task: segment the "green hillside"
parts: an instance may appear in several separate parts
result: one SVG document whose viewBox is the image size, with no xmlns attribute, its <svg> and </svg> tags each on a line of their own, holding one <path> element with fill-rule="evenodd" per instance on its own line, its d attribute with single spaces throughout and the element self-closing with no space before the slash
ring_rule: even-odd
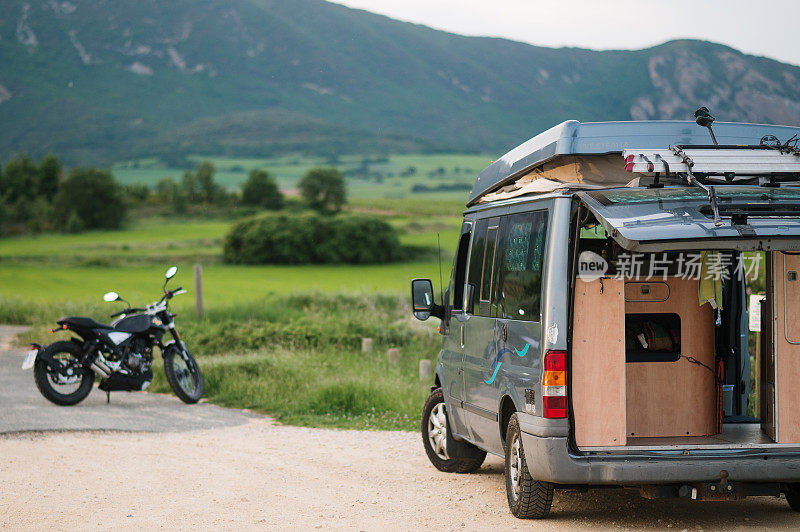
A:
<svg viewBox="0 0 800 532">
<path fill-rule="evenodd" d="M 686 118 L 700 103 L 709 106 L 720 119 L 800 124 L 800 68 L 742 54 L 728 47 L 697 41 L 678 41 L 641 51 L 604 51 L 542 48 L 506 40 L 455 35 L 318 0 L 138 0 L 6 0 L 0 30 L 0 160 L 22 150 L 36 155 L 53 150 L 71 163 L 104 163 L 147 156 L 174 160 L 193 153 L 262 157 L 286 154 L 407 153 L 451 151 L 497 153 L 566 118 L 584 120 Z"/>
</svg>

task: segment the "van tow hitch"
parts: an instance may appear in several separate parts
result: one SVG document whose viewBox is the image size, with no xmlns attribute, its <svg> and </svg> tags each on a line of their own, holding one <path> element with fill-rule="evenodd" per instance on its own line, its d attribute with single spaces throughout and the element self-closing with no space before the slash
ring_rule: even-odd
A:
<svg viewBox="0 0 800 532">
<path fill-rule="evenodd" d="M 748 495 L 743 483 L 731 482 L 728 481 L 728 473 L 725 469 L 720 472 L 720 482 L 710 482 L 693 485 L 692 496 L 693 499 L 703 501 L 723 501 L 743 499 Z"/>
<path fill-rule="evenodd" d="M 671 498 L 682 498 L 700 501 L 731 501 L 744 499 L 749 496 L 779 496 L 781 492 L 781 483 L 774 483 L 732 482 L 728 480 L 728 472 L 722 469 L 719 482 L 696 482 L 684 484 L 652 485 L 639 486 L 641 496 L 648 499 Z"/>
</svg>

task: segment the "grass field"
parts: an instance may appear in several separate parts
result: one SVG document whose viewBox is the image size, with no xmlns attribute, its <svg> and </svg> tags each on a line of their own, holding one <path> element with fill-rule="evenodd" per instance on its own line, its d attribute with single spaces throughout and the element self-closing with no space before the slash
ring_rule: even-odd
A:
<svg viewBox="0 0 800 532">
<path fill-rule="evenodd" d="M 347 177 L 349 195 L 353 198 L 402 198 L 410 196 L 429 199 L 433 198 L 459 200 L 464 203 L 477 174 L 491 162 L 491 157 L 484 155 L 458 154 L 415 154 L 411 155 L 371 156 L 343 156 L 335 160 L 318 157 L 228 158 L 195 156 L 190 158 L 192 165 L 204 160 L 212 161 L 217 171 L 215 178 L 218 183 L 229 188 L 239 187 L 246 179 L 249 171 L 255 168 L 265 169 L 274 175 L 283 190 L 294 189 L 298 181 L 309 169 L 319 166 L 335 166 L 344 172 Z M 112 166 L 112 172 L 119 181 L 125 184 L 142 183 L 152 187 L 161 179 L 169 177 L 179 181 L 183 170 L 168 167 L 156 159 L 143 159 L 118 163 Z M 412 187 L 419 185 L 434 188 L 440 185 L 455 185 L 462 186 L 461 190 L 428 191 L 423 194 L 412 192 Z M 412 167 L 416 171 L 411 175 L 406 175 Z"/>
<path fill-rule="evenodd" d="M 104 322 L 122 304 L 102 302 L 102 294 L 113 289 L 136 306 L 158 299 L 164 271 L 174 263 L 180 267 L 172 286 L 183 285 L 190 293 L 175 299 L 172 308 L 179 314 L 177 322 L 189 347 L 197 354 L 206 378 L 206 399 L 221 405 L 243 407 L 274 415 L 282 421 L 304 425 L 414 430 L 430 382 L 419 382 L 417 370 L 419 358 L 435 358 L 440 343 L 433 321 L 421 324 L 411 317 L 407 302 L 411 278 L 431 277 L 439 287 L 439 266 L 433 253 L 421 253 L 421 259 L 384 265 L 348 266 L 230 266 L 220 261 L 222 239 L 233 220 L 138 219 L 120 231 L 0 239 L 0 323 L 26 323 L 34 326 L 24 339 L 50 342 L 56 338 L 46 331 L 62 315 L 87 315 Z M 353 200 L 350 208 L 378 212 L 399 230 L 402 244 L 410 250 L 435 249 L 439 232 L 442 246 L 443 277 L 447 279 L 460 225 L 459 213 L 464 203 L 442 200 Z M 192 264 L 202 263 L 206 316 L 198 319 L 194 308 Z M 371 357 L 360 354 L 361 337 L 372 337 L 377 345 Z M 386 349 L 400 347 L 401 358 L 398 366 L 387 364 Z M 159 368 L 152 390 L 170 392 Z"/>
</svg>

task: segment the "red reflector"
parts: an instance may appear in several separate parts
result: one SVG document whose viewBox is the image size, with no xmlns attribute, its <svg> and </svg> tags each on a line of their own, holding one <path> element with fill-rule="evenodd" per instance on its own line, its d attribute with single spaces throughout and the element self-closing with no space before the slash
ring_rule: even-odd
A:
<svg viewBox="0 0 800 532">
<path fill-rule="evenodd" d="M 630 155 L 625 158 L 625 171 L 628 172 L 632 172 L 634 164 L 634 155 Z"/>
<path fill-rule="evenodd" d="M 567 418 L 566 409 L 566 397 L 562 396 L 543 396 L 543 416 L 546 418 Z"/>
<path fill-rule="evenodd" d="M 544 367 L 545 371 L 566 371 L 566 351 L 558 351 L 552 350 L 547 352 L 545 356 Z"/>
</svg>

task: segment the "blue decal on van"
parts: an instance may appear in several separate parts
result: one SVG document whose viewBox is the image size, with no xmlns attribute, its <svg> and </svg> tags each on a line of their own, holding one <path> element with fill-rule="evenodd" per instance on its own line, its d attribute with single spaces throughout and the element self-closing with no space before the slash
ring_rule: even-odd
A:
<svg viewBox="0 0 800 532">
<path fill-rule="evenodd" d="M 494 381 L 502 364 L 500 360 L 505 353 L 512 353 L 511 349 L 505 348 L 499 351 L 493 363 L 494 369 L 492 374 L 489 380 L 484 380 L 485 383 L 491 385 Z M 521 358 L 527 355 L 530 344 L 526 344 L 524 348 L 520 351 L 515 348 L 514 349 L 513 353 Z"/>
</svg>

